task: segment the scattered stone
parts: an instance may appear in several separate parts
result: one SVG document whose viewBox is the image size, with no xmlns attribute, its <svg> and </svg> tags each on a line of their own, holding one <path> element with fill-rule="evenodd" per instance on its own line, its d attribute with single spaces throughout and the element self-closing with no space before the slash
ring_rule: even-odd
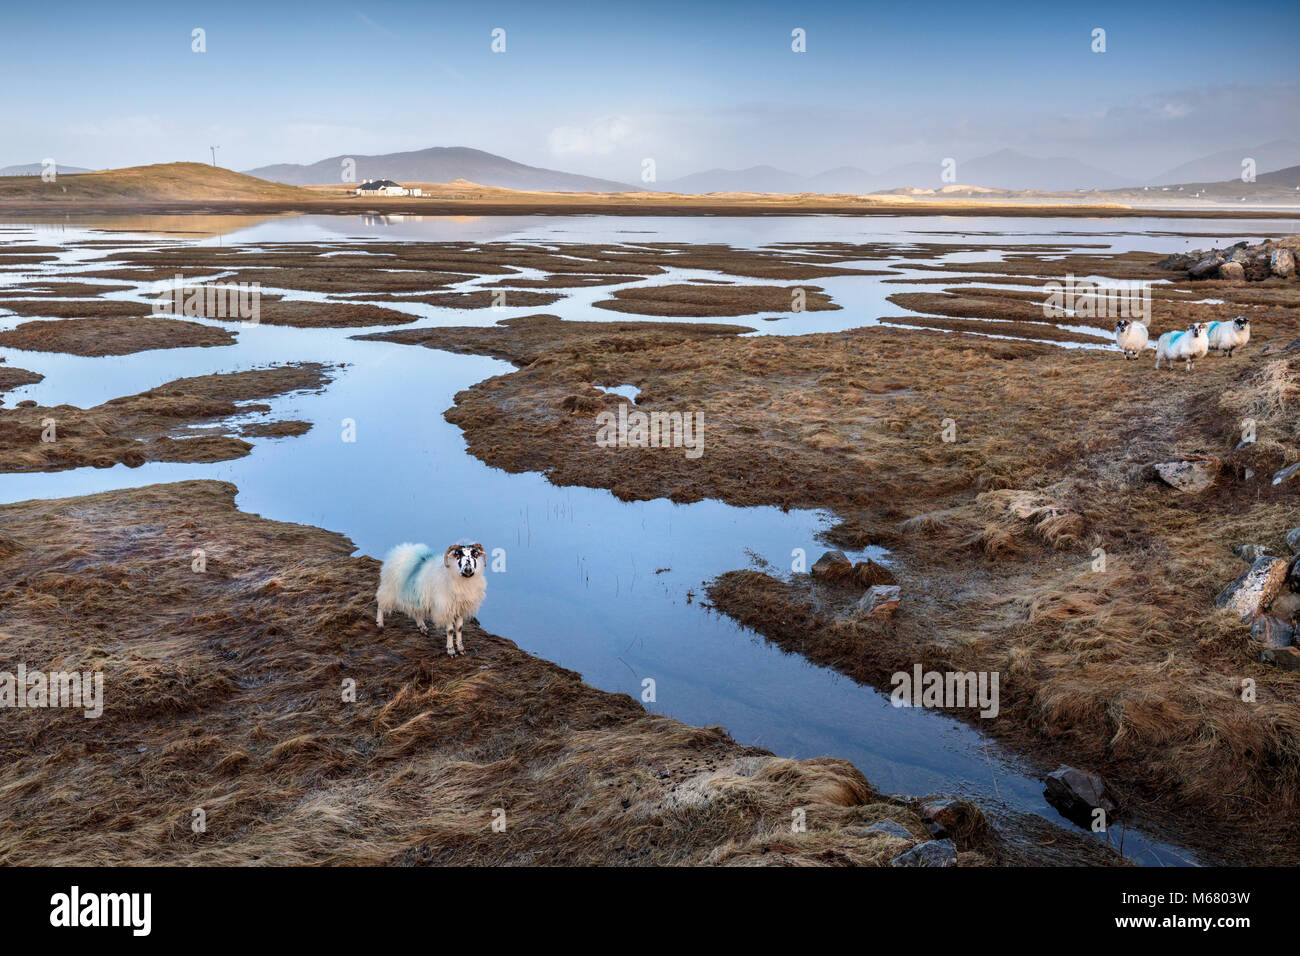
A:
<svg viewBox="0 0 1300 956">
<path fill-rule="evenodd" d="M 1261 651 L 1260 658 L 1262 662 L 1271 664 L 1285 670 L 1300 670 L 1300 649 L 1293 647 L 1285 648 L 1266 648 Z"/>
<path fill-rule="evenodd" d="M 975 835 L 986 833 L 991 829 L 982 811 L 970 801 L 958 799 L 943 799 L 929 801 L 922 805 L 918 811 L 928 831 L 936 838 L 954 838 L 958 840 L 966 840 Z"/>
<path fill-rule="evenodd" d="M 1272 485 L 1278 485 L 1290 480 L 1300 473 L 1300 462 L 1296 462 L 1280 470 L 1272 477 Z"/>
<path fill-rule="evenodd" d="M 834 550 L 823 554 L 812 567 L 810 572 L 813 577 L 829 580 L 840 580 L 852 573 L 853 565 L 842 551 Z"/>
<path fill-rule="evenodd" d="M 1257 544 L 1247 544 L 1245 545 L 1239 545 L 1234 548 L 1234 553 L 1238 556 L 1247 561 L 1252 563 L 1260 557 L 1270 554 L 1265 546 Z"/>
<path fill-rule="evenodd" d="M 891 837 L 912 841 L 917 839 L 908 829 L 898 822 L 891 820 L 883 820 L 866 827 L 864 832 L 871 833 L 881 833 Z"/>
<path fill-rule="evenodd" d="M 1088 827 L 1092 826 L 1094 810 L 1102 808 L 1108 819 L 1118 812 L 1118 803 L 1102 778 L 1094 774 L 1063 765 L 1046 777 L 1044 794 L 1049 803 L 1068 819 L 1082 826 Z"/>
<path fill-rule="evenodd" d="M 1241 281 L 1245 279 L 1245 269 L 1241 262 L 1233 260 L 1224 263 L 1219 267 L 1218 276 L 1221 280 L 1234 281 Z"/>
<path fill-rule="evenodd" d="M 859 601 L 857 607 L 859 616 L 865 617 L 888 616 L 897 610 L 901 602 L 901 587 L 897 585 L 875 585 L 868 589 Z"/>
<path fill-rule="evenodd" d="M 891 860 L 890 865 L 894 867 L 946 867 L 955 866 L 957 862 L 957 850 L 951 840 L 930 840 L 920 844 Z"/>
<path fill-rule="evenodd" d="M 1177 490 L 1192 494 L 1199 493 L 1212 484 L 1217 476 L 1218 462 L 1211 459 L 1199 459 L 1186 461 L 1159 463 L 1154 466 L 1155 474 L 1164 482 Z"/>
<path fill-rule="evenodd" d="M 1293 553 L 1300 553 L 1300 526 L 1287 533 L 1286 537 L 1286 543 L 1289 550 Z"/>
<path fill-rule="evenodd" d="M 1265 607 L 1269 605 L 1281 589 L 1287 578 L 1287 562 L 1282 559 L 1264 555 L 1255 560 L 1251 567 L 1220 593 L 1214 602 L 1217 608 L 1232 608 L 1245 620 L 1251 620 Z"/>
<path fill-rule="evenodd" d="M 1251 637 L 1270 648 L 1284 648 L 1292 646 L 1294 635 L 1294 631 L 1290 624 L 1285 621 L 1270 615 L 1262 614 L 1255 619 L 1250 629 Z"/>
<path fill-rule="evenodd" d="M 1188 269 L 1189 279 L 1206 279 L 1211 278 L 1216 274 L 1223 263 L 1223 258 L 1215 254 L 1202 259 Z"/>
<path fill-rule="evenodd" d="M 1295 258 L 1291 251 L 1284 248 L 1273 250 L 1270 260 L 1270 269 L 1273 274 L 1282 278 L 1288 278 L 1296 272 Z"/>
</svg>

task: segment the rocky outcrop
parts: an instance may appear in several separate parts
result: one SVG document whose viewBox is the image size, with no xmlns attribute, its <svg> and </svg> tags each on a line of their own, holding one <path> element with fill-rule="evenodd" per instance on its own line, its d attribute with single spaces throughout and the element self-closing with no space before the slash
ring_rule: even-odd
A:
<svg viewBox="0 0 1300 956">
<path fill-rule="evenodd" d="M 1266 240 L 1253 246 L 1244 240 L 1224 248 L 1171 254 L 1157 264 L 1161 267 L 1173 271 L 1185 271 L 1191 280 L 1207 279 L 1261 281 L 1271 278 L 1289 279 L 1296 274 L 1296 258 L 1300 251 L 1300 238 L 1286 237 L 1281 239 Z"/>
<path fill-rule="evenodd" d="M 1285 539 L 1288 548 L 1293 554 L 1300 553 L 1300 526 L 1288 532 Z"/>
</svg>

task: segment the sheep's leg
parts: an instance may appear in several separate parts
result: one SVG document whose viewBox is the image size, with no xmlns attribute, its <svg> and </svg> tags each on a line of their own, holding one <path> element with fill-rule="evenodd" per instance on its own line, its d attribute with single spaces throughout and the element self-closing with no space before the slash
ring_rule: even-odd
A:
<svg viewBox="0 0 1300 956">
<path fill-rule="evenodd" d="M 428 634 L 428 629 L 426 623 L 422 617 L 416 617 L 416 623 L 418 628 L 421 633 Z"/>
<path fill-rule="evenodd" d="M 462 636 L 463 617 L 457 617 L 455 623 L 455 636 L 458 653 L 464 655 L 464 650 Z"/>
<path fill-rule="evenodd" d="M 376 620 L 377 627 L 381 630 L 384 626 L 384 610 L 381 604 L 378 610 Z"/>
<path fill-rule="evenodd" d="M 449 622 L 446 627 L 446 650 L 448 655 L 453 657 L 456 656 L 456 652 L 453 641 L 454 623 Z"/>
</svg>

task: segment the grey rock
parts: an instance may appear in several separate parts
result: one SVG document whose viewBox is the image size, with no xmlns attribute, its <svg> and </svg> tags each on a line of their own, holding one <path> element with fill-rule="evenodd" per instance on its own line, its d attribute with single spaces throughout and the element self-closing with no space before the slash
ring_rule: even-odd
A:
<svg viewBox="0 0 1300 956">
<path fill-rule="evenodd" d="M 1046 777 L 1044 796 L 1063 816 L 1083 826 L 1091 826 L 1095 809 L 1103 809 L 1108 818 L 1118 811 L 1118 803 L 1101 777 L 1069 766 L 1062 766 Z"/>
<path fill-rule="evenodd" d="M 1290 250 L 1283 248 L 1275 249 L 1270 258 L 1270 271 L 1275 275 L 1282 278 L 1287 278 L 1295 274 L 1296 268 L 1295 257 Z"/>
<path fill-rule="evenodd" d="M 1255 619 L 1251 626 L 1250 631 L 1252 638 L 1270 648 L 1283 648 L 1293 646 L 1294 631 L 1289 623 L 1271 615 L 1262 614 Z"/>
<path fill-rule="evenodd" d="M 1193 279 L 1204 279 L 1214 277 L 1223 262 L 1223 258 L 1215 253 L 1200 260 L 1188 270 L 1189 277 Z"/>
<path fill-rule="evenodd" d="M 957 862 L 957 850 L 951 840 L 931 840 L 920 844 L 891 860 L 890 865 L 894 867 L 946 867 L 955 866 Z"/>
<path fill-rule="evenodd" d="M 1197 494 L 1212 484 L 1217 476 L 1219 466 L 1217 461 L 1206 459 L 1159 463 L 1154 466 L 1155 473 L 1163 482 L 1180 491 L 1190 494 Z"/>
<path fill-rule="evenodd" d="M 875 585 L 868 589 L 859 601 L 857 607 L 858 617 L 872 617 L 890 615 L 899 608 L 901 601 L 901 587 L 897 585 Z"/>
<path fill-rule="evenodd" d="M 895 838 L 913 841 L 917 839 L 908 829 L 898 822 L 891 820 L 881 820 L 866 827 L 864 832 L 871 833 L 881 833 Z"/>
<path fill-rule="evenodd" d="M 1288 549 L 1293 553 L 1300 553 L 1300 526 L 1288 532 L 1285 539 Z"/>
<path fill-rule="evenodd" d="M 1272 479 L 1272 484 L 1277 485 L 1281 484 L 1294 478 L 1300 474 L 1300 462 L 1296 462 L 1282 469 L 1275 473 Z"/>
<path fill-rule="evenodd" d="M 1292 593 L 1300 593 L 1300 554 L 1292 558 L 1287 571 L 1285 580 L 1286 586 Z"/>
<path fill-rule="evenodd" d="M 1248 570 L 1241 575 L 1217 596 L 1214 603 L 1216 607 L 1234 609 L 1245 620 L 1251 620 L 1273 601 L 1287 579 L 1287 562 L 1282 559 L 1265 555 L 1256 559 Z"/>
<path fill-rule="evenodd" d="M 810 572 L 813 577 L 826 579 L 830 578 L 843 577 L 852 571 L 852 564 L 844 553 L 838 550 L 833 550 L 823 554 L 812 567 Z"/>
<path fill-rule="evenodd" d="M 1257 544 L 1237 545 L 1233 550 L 1236 555 L 1249 562 L 1252 563 L 1260 557 L 1270 554 L 1265 546 Z"/>
</svg>

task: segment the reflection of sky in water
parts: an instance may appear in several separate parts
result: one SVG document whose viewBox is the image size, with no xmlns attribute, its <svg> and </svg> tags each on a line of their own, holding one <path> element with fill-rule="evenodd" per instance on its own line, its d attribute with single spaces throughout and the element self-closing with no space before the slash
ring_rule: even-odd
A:
<svg viewBox="0 0 1300 956">
<path fill-rule="evenodd" d="M 273 399 L 274 416 L 308 418 L 315 427 L 303 438 L 257 441 L 252 456 L 232 462 L 0 476 L 0 501 L 60 497 L 200 476 L 235 482 L 244 511 L 339 531 L 375 558 L 403 539 L 423 540 L 437 548 L 465 537 L 505 551 L 506 572 L 491 575 L 481 623 L 529 651 L 578 671 L 593 685 L 641 698 L 643 678 L 654 679 L 657 699 L 648 709 L 696 724 L 724 726 L 739 741 L 790 756 L 848 757 L 882 792 L 963 793 L 1060 820 L 1043 799 L 1036 775 L 967 726 L 936 713 L 891 707 L 888 697 L 779 649 L 700 604 L 705 582 L 721 572 L 766 561 L 778 576 L 790 571 L 794 549 L 804 549 L 810 563 L 825 549 L 813 537 L 834 520 L 826 513 L 733 507 L 711 500 L 683 506 L 664 501 L 621 503 L 603 490 L 554 487 L 538 474 L 507 475 L 467 455 L 460 431 L 442 418 L 457 391 L 510 368 L 505 362 L 380 342 L 354 342 L 357 331 L 234 325 L 238 344 L 218 349 L 173 349 L 102 359 L 0 349 L 9 364 L 43 373 L 47 380 L 12 393 L 7 399 L 90 405 L 186 376 L 292 361 L 347 363 L 325 391 Z M 798 220 L 655 220 L 664 241 L 764 242 L 786 237 L 864 241 L 905 234 L 895 220 L 884 234 L 879 222 L 815 218 Z M 765 333 L 849 328 L 896 310 L 882 296 L 908 286 L 880 286 L 878 276 L 818 280 L 846 309 L 757 324 Z M 481 230 L 480 238 L 624 241 L 647 221 L 591 218 L 469 222 L 454 227 Z M 607 290 L 579 289 L 547 309 L 452 310 L 403 305 L 427 325 L 488 324 L 502 317 L 546 310 L 568 318 L 626 318 L 589 306 Z M 259 241 L 371 234 L 351 223 L 303 216 L 256 225 L 235 237 Z M 1125 851 L 1144 862 L 1175 862 L 1179 852 L 1129 831 Z M 356 443 L 341 441 L 343 419 L 356 420 Z M 36 241 L 80 237 L 79 231 L 39 232 Z M 608 389 L 631 400 L 636 386 L 621 384 Z M 1036 234 L 1013 237 L 1032 243 L 1051 237 Z M 239 545 L 214 541 L 211 552 Z M 1 328 L 24 320 L 0 317 Z"/>
</svg>

